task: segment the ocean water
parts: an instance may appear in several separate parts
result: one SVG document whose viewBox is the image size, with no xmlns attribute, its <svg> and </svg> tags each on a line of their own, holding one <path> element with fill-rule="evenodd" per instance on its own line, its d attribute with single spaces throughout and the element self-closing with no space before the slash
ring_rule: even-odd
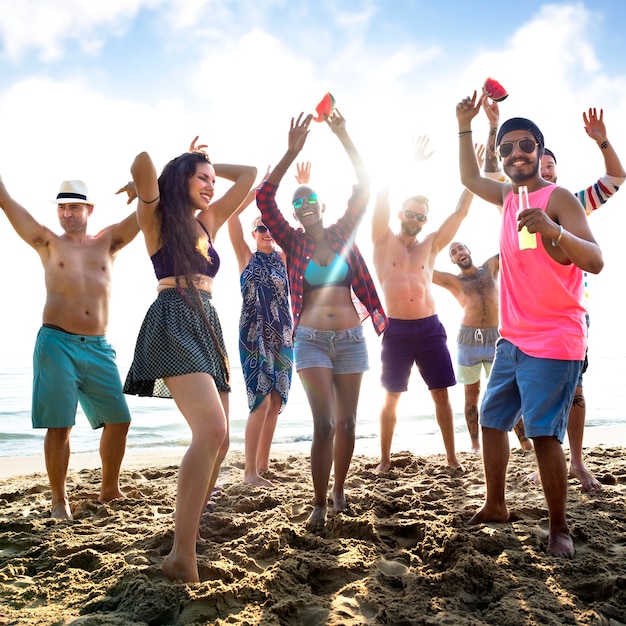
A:
<svg viewBox="0 0 626 626">
<path fill-rule="evenodd" d="M 6 457 L 39 455 L 43 453 L 43 438 L 46 430 L 32 430 L 30 415 L 32 372 L 31 366 L 8 367 L 0 367 L 0 456 Z M 151 451 L 184 452 L 190 441 L 190 430 L 172 400 L 127 396 L 133 419 L 128 438 L 128 449 Z M 623 381 L 626 370 L 626 355 L 622 352 L 613 355 L 595 354 L 590 346 L 590 368 L 583 379 L 587 404 L 587 428 L 626 425 L 626 391 Z M 410 443 L 440 433 L 434 416 L 434 406 L 430 395 L 418 372 L 414 368 L 408 391 L 401 397 L 393 450 L 410 448 Z M 379 346 L 375 337 L 368 339 L 371 369 L 364 376 L 358 410 L 356 454 L 362 444 L 378 446 L 379 414 L 384 395 L 379 383 Z M 298 377 L 294 372 L 292 388 L 288 404 L 280 416 L 274 440 L 276 448 L 301 451 L 309 451 L 312 432 L 312 422 L 309 407 Z M 230 399 L 231 450 L 243 449 L 245 423 L 248 412 L 242 375 L 237 363 L 231 358 L 233 389 Z M 92 431 L 79 406 L 71 440 L 73 453 L 98 451 L 100 430 Z M 463 412 L 463 386 L 457 385 L 449 390 L 455 417 L 455 430 L 460 436 L 467 432 Z M 459 451 L 469 450 L 469 436 L 457 437 Z M 127 366 L 119 365 L 122 378 L 126 375 Z"/>
</svg>

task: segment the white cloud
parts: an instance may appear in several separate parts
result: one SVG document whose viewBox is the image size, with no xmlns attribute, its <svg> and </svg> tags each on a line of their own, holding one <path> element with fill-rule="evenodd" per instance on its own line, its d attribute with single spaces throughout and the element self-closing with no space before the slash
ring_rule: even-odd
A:
<svg viewBox="0 0 626 626">
<path fill-rule="evenodd" d="M 86 2 L 81 0 L 2 0 L 0 3 L 0 38 L 3 43 L 3 54 L 14 60 L 31 51 L 35 51 L 43 62 L 57 59 L 63 56 L 66 46 L 70 43 L 77 45 L 82 53 L 92 54 L 98 51 L 107 37 L 116 32 L 121 33 L 126 25 L 141 6 L 157 5 L 159 1 L 143 0 L 99 0 Z"/>
<path fill-rule="evenodd" d="M 0 100 L 0 171 L 10 190 L 45 223 L 55 225 L 46 203 L 64 178 L 83 178 L 101 202 L 93 220 L 94 228 L 126 215 L 126 204 L 112 192 L 128 178 L 130 164 L 137 151 L 148 149 L 159 169 L 169 158 L 183 151 L 196 132 L 209 144 L 213 159 L 254 163 L 263 173 L 267 164 L 275 164 L 286 148 L 290 117 L 302 110 L 311 111 L 327 90 L 334 94 L 353 138 L 367 162 L 374 182 L 373 195 L 379 182 L 391 183 L 394 203 L 410 193 L 424 192 L 431 197 L 431 229 L 453 210 L 460 191 L 457 160 L 455 104 L 490 75 L 502 82 L 511 95 L 501 106 L 502 119 L 519 114 L 537 121 L 559 160 L 560 182 L 571 188 L 588 184 L 602 172 L 601 154 L 582 129 L 581 112 L 589 106 L 603 107 L 611 139 L 626 159 L 626 130 L 619 116 L 626 108 L 626 75 L 608 75 L 595 53 L 592 25 L 598 21 L 596 15 L 582 5 L 545 7 L 502 42 L 497 41 L 474 57 L 459 58 L 438 73 L 431 66 L 449 52 L 444 42 L 422 49 L 411 39 L 380 47 L 367 38 L 366 31 L 378 18 L 371 5 L 353 19 L 337 19 L 311 34 L 302 21 L 302 29 L 268 30 L 254 12 L 263 10 L 253 3 L 177 2 L 159 6 L 153 17 L 172 28 L 164 34 L 167 44 L 189 49 L 185 62 L 163 78 L 172 85 L 167 99 L 154 98 L 148 87 L 138 100 L 104 93 L 93 79 L 94 70 L 114 84 L 106 59 L 98 59 L 89 75 L 80 73 L 69 61 L 65 78 L 40 78 L 39 67 L 4 87 Z M 35 51 L 48 59 L 63 52 L 69 42 L 81 44 L 77 32 L 99 44 L 107 37 L 118 37 L 142 8 L 156 7 L 160 2 L 0 2 L 0 31 L 6 52 L 14 58 Z M 329 221 L 344 207 L 354 177 L 347 157 L 325 124 L 314 124 L 301 158 L 313 161 L 313 181 L 329 201 Z M 119 254 L 112 327 L 115 333 L 137 330 L 127 318 L 141 317 L 153 292 L 153 278 L 140 240 Z M 458 237 L 468 242 L 478 262 L 493 254 L 497 245 L 498 216 L 494 208 L 476 201 Z M 27 267 L 38 295 L 43 286 L 36 255 L 11 233 L 0 248 L 0 267 Z M 613 242 L 626 214 L 626 194 L 623 190 L 592 224 L 598 238 Z M 411 162 L 411 140 L 420 133 L 430 136 L 434 157 L 418 167 Z M 137 42 L 137 48 L 149 59 L 150 45 L 161 51 L 165 41 L 154 36 Z M 237 278 L 225 268 L 218 279 L 218 291 L 237 289 Z M 27 323 L 8 309 L 0 311 L 2 327 Z M 140 74 L 149 69 L 139 57 L 128 60 L 127 72 Z M 487 131 L 483 114 L 475 121 L 475 140 L 482 141 Z M 369 221 L 366 217 L 358 239 L 365 251 L 368 247 Z M 226 260 L 231 253 L 225 235 L 220 234 L 219 250 Z M 297 14 L 305 6 L 286 3 L 284 9 Z M 282 187 L 287 195 L 294 181 L 289 172 Z M 451 314 L 455 324 L 459 314 L 454 305 Z M 445 259 L 438 260 L 442 269 L 450 269 Z M 617 253 L 608 245 L 605 258 Z M 34 306 L 36 319 L 41 309 L 38 301 Z M 30 28 L 30 15 L 38 12 Z"/>
</svg>

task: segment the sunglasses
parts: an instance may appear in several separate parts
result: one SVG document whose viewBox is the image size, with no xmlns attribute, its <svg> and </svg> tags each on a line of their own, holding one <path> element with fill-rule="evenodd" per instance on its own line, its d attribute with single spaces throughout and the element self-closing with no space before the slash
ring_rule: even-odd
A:
<svg viewBox="0 0 626 626">
<path fill-rule="evenodd" d="M 520 150 L 527 154 L 531 154 L 539 144 L 535 140 L 527 138 L 512 142 L 503 142 L 498 146 L 498 151 L 501 158 L 507 158 L 513 151 L 514 146 L 518 146 Z"/>
<path fill-rule="evenodd" d="M 260 234 L 264 234 L 268 232 L 269 230 L 266 226 L 262 224 L 258 224 L 254 229 L 254 231 Z"/>
<path fill-rule="evenodd" d="M 422 223 L 427 220 L 427 216 L 424 214 L 419 213 L 409 210 L 404 210 L 403 213 L 406 219 L 415 219 L 419 222 Z"/>
<path fill-rule="evenodd" d="M 303 206 L 305 198 L 309 206 L 318 202 L 318 197 L 316 193 L 312 193 L 305 197 L 295 198 L 292 202 L 294 209 L 299 209 Z"/>
</svg>

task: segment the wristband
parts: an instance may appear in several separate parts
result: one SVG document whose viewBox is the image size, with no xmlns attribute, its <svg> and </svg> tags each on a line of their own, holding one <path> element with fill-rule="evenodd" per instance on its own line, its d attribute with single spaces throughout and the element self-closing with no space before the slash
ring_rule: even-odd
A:
<svg viewBox="0 0 626 626">
<path fill-rule="evenodd" d="M 458 135 L 460 136 L 468 134 L 472 134 L 472 130 L 466 130 L 464 131 L 459 131 Z"/>
<path fill-rule="evenodd" d="M 557 238 L 551 242 L 553 247 L 555 247 L 558 245 L 562 238 L 563 234 L 563 229 L 562 225 L 559 225 L 559 233 Z"/>
</svg>

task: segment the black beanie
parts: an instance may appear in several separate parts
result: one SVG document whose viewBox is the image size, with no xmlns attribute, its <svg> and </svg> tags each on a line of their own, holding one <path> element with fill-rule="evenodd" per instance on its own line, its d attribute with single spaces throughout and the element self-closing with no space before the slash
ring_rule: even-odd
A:
<svg viewBox="0 0 626 626">
<path fill-rule="evenodd" d="M 557 162 L 557 161 L 555 156 L 553 152 L 550 150 L 546 148 L 544 148 L 544 155 L 547 155 L 551 157 L 552 157 L 556 166 Z"/>
<path fill-rule="evenodd" d="M 498 132 L 496 142 L 496 148 L 500 144 L 503 136 L 507 133 L 517 130 L 525 130 L 531 133 L 539 144 L 540 150 L 540 157 L 544 152 L 544 139 L 543 135 L 535 123 L 525 118 L 517 117 L 508 120 L 502 124 Z"/>
</svg>

